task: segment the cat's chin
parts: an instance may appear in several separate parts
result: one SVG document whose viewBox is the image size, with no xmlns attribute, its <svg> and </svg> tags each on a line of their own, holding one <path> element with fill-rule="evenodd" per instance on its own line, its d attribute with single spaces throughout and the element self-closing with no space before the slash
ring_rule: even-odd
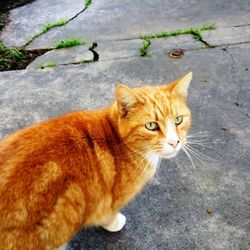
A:
<svg viewBox="0 0 250 250">
<path fill-rule="evenodd" d="M 165 159 L 169 159 L 175 157 L 176 156 L 178 152 L 172 152 L 174 153 L 169 153 L 161 154 L 160 157 Z"/>
</svg>

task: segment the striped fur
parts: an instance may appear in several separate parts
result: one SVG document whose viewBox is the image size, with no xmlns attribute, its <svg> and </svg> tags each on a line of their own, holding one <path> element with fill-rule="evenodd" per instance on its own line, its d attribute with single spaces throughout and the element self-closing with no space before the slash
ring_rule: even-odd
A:
<svg viewBox="0 0 250 250">
<path fill-rule="evenodd" d="M 147 87 L 131 89 L 121 85 L 116 88 L 116 101 L 109 107 L 99 110 L 73 112 L 65 115 L 21 130 L 0 141 L 0 250 L 28 249 L 33 250 L 55 249 L 66 242 L 82 227 L 92 225 L 106 225 L 112 217 L 138 193 L 146 182 L 153 176 L 163 145 L 167 131 L 167 119 L 172 119 L 179 114 L 184 115 L 184 122 L 176 128 L 176 132 L 182 144 L 185 145 L 185 137 L 191 122 L 191 115 L 186 103 L 185 89 L 187 89 L 191 79 L 190 75 L 168 85 L 159 87 Z M 161 126 L 161 131 L 150 131 L 145 128 L 145 123 L 155 121 Z"/>
</svg>

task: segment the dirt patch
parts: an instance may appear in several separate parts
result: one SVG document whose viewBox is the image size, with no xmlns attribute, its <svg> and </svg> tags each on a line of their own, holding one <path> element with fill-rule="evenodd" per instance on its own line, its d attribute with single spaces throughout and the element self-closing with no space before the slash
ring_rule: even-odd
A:
<svg viewBox="0 0 250 250">
<path fill-rule="evenodd" d="M 7 24 L 8 20 L 8 13 L 1 13 L 0 11 L 0 33 L 6 24 Z"/>
<path fill-rule="evenodd" d="M 10 50 L 6 48 L 7 49 L 3 50 L 2 51 L 0 47 L 0 71 L 19 70 L 24 69 L 34 60 L 39 56 L 43 55 L 44 53 L 48 51 L 49 50 L 41 50 L 43 49 L 30 51 L 21 49 L 17 50 L 18 49 L 12 49 Z"/>
</svg>

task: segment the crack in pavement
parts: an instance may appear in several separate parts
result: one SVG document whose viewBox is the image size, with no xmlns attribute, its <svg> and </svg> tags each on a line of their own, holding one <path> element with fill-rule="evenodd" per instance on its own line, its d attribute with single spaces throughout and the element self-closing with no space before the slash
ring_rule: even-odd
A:
<svg viewBox="0 0 250 250">
<path fill-rule="evenodd" d="M 243 25 L 239 25 L 231 26 L 231 27 L 235 27 L 235 28 L 239 27 L 243 27 L 250 26 L 250 24 L 241 24 Z M 228 27 L 230 28 L 230 26 Z"/>
<path fill-rule="evenodd" d="M 250 118 L 250 114 L 247 113 L 241 110 L 239 111 L 246 116 L 248 118 Z"/>
<path fill-rule="evenodd" d="M 231 69 L 232 78 L 235 84 L 237 85 L 237 82 L 235 78 L 236 72 L 236 67 L 235 69 L 236 64 L 235 60 L 232 54 L 228 49 L 229 45 L 221 50 L 225 51 L 230 57 L 232 62 Z M 236 100 L 233 104 L 238 107 L 240 112 L 248 118 L 250 118 L 250 114 L 249 114 L 243 110 L 241 109 L 244 109 L 243 105 L 239 103 L 240 93 L 241 95 L 242 89 L 242 85 L 241 83 L 239 89 Z"/>
<path fill-rule="evenodd" d="M 198 41 L 202 42 L 206 47 L 207 48 L 214 48 L 217 46 L 213 45 L 210 44 L 201 37 Z"/>
<path fill-rule="evenodd" d="M 237 84 L 237 82 L 235 78 L 236 72 L 235 66 L 236 64 L 235 60 L 233 56 L 229 51 L 228 49 L 229 45 L 224 48 L 222 50 L 226 52 L 230 57 L 232 62 L 231 69 L 232 78 L 235 84 L 236 86 Z M 241 106 L 238 101 L 239 101 L 239 99 L 241 92 L 242 88 L 242 84 L 241 83 L 239 89 L 236 100 L 234 103 L 236 106 Z"/>
<path fill-rule="evenodd" d="M 99 55 L 95 50 L 98 46 L 98 45 L 95 41 L 88 49 L 93 55 L 92 59 L 80 59 L 70 62 L 59 63 L 57 61 L 53 67 L 61 66 L 74 65 L 86 63 L 89 63 L 94 62 L 99 60 Z M 51 66 L 45 66 L 48 65 L 44 62 L 41 66 L 40 64 L 35 68 L 40 68 L 42 69 L 50 67 Z M 51 49 L 48 51 L 57 51 L 60 49 Z M 54 63 L 54 60 L 53 61 Z M 42 66 L 44 67 L 41 67 Z"/>
<path fill-rule="evenodd" d="M 208 49 L 219 48 L 227 46 L 226 47 L 237 45 L 248 44 L 250 43 L 250 40 L 249 42 L 245 42 L 233 43 L 224 44 L 218 45 L 214 45 L 210 47 L 202 47 L 198 49 L 192 50 L 194 49 L 185 49 L 185 51 L 196 51 L 206 49 Z M 233 49 L 235 48 L 230 48 Z"/>
<path fill-rule="evenodd" d="M 85 11 L 88 7 L 84 7 L 81 11 L 75 14 L 74 16 L 69 19 L 68 18 L 68 23 L 67 24 L 76 18 Z"/>
<path fill-rule="evenodd" d="M 57 27 L 58 29 L 58 27 L 62 27 L 65 26 L 73 20 L 75 19 L 87 9 L 88 9 L 89 5 L 85 6 L 82 10 L 78 12 L 72 17 L 68 19 L 67 20 L 66 24 L 61 26 L 55 26 L 51 28 L 51 29 L 46 32 L 39 35 L 35 37 L 34 38 L 34 39 L 29 41 L 25 44 L 23 46 L 24 49 L 29 45 L 33 43 L 34 40 L 49 32 L 51 30 Z"/>
</svg>

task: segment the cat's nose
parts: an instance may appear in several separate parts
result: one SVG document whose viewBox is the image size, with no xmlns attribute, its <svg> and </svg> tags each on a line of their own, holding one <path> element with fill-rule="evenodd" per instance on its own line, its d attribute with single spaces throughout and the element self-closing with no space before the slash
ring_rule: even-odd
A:
<svg viewBox="0 0 250 250">
<path fill-rule="evenodd" d="M 169 140 L 167 143 L 175 149 L 179 143 L 181 141 L 177 140 Z"/>
</svg>

